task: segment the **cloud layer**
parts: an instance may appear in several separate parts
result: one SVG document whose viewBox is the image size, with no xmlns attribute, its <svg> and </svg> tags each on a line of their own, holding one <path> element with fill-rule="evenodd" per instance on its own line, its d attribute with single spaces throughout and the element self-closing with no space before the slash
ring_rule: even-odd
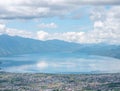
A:
<svg viewBox="0 0 120 91">
<path fill-rule="evenodd" d="M 120 10 L 120 6 L 115 6 L 109 9 L 108 10 L 103 7 L 99 7 L 94 9 L 91 11 L 91 15 L 90 17 L 93 22 L 94 22 L 93 26 L 93 30 L 86 32 L 72 32 L 56 33 L 50 34 L 46 32 L 46 36 L 45 33 L 45 32 L 42 34 L 42 33 L 41 31 L 40 36 L 44 35 L 44 39 L 43 36 L 41 39 L 40 37 L 38 38 L 42 40 L 45 39 L 58 39 L 72 42 L 83 43 L 105 43 L 116 44 L 120 44 L 120 29 L 119 31 L 120 27 L 120 12 L 117 10 Z M 37 35 L 39 36 L 39 34 Z"/>
<path fill-rule="evenodd" d="M 34 32 L 29 32 L 24 30 L 20 30 L 8 28 L 4 25 L 6 24 L 0 24 L 0 33 L 3 34 L 8 34 L 13 36 L 16 35 L 20 36 L 25 37 L 36 39 L 43 40 L 48 40 L 57 39 L 71 42 L 84 43 L 103 43 L 116 44 L 120 44 L 120 40 L 119 42 L 120 36 L 120 12 L 117 10 L 120 10 L 120 6 L 115 6 L 108 9 L 107 10 L 103 7 L 99 7 L 92 10 L 91 13 L 90 17 L 94 24 L 93 25 L 93 29 L 89 31 L 85 32 L 83 31 L 78 32 L 74 32 L 74 29 L 73 32 L 66 32 L 52 33 L 46 32 L 45 33 L 44 28 L 57 28 L 57 26 L 54 22 L 45 24 L 46 23 L 42 23 L 38 26 L 41 28 L 43 28 L 43 30 L 41 30 Z"/>
<path fill-rule="evenodd" d="M 70 13 L 74 10 L 79 8 L 82 5 L 120 5 L 120 0 L 98 0 L 100 1 L 96 0 L 11 0 L 13 1 L 7 0 L 1 0 L 0 3 L 0 19 L 33 19 L 38 18 L 55 17 L 62 17 L 69 13 Z"/>
<path fill-rule="evenodd" d="M 11 36 L 19 36 L 29 38 L 34 38 L 34 34 L 31 32 L 23 30 L 19 30 L 11 28 L 7 28 L 5 24 L 0 24 L 0 34 L 7 34 Z"/>
<path fill-rule="evenodd" d="M 37 26 L 40 28 L 57 28 L 57 24 L 56 24 L 52 22 L 51 23 L 47 23 L 46 25 L 46 23 L 42 23 Z"/>
<path fill-rule="evenodd" d="M 58 28 L 59 25 L 55 24 L 54 22 L 46 23 L 42 23 L 38 25 L 38 26 L 40 30 L 39 31 L 31 32 L 27 31 L 29 30 L 20 30 L 6 27 L 6 25 L 4 24 L 0 24 L 0 34 L 8 34 L 13 36 L 16 35 L 20 36 L 25 37 L 42 40 L 57 39 L 73 42 L 82 43 L 103 43 L 101 42 L 116 44 L 120 44 L 120 20 L 120 0 L 98 0 L 100 1 L 94 0 L 11 0 L 13 1 L 7 0 L 1 0 L 0 3 L 0 20 L 4 20 L 23 19 L 27 20 L 28 19 L 38 19 L 43 18 L 60 17 L 69 16 L 69 14 L 76 10 L 79 12 L 79 10 L 77 9 L 81 8 L 82 5 L 101 5 L 100 7 L 98 6 L 93 9 L 93 6 L 90 10 L 90 18 L 93 23 L 93 29 L 89 30 L 91 31 L 83 32 L 85 31 L 75 32 L 73 31 L 75 30 L 69 30 L 73 32 L 60 32 L 60 30 L 58 34 L 57 32 L 53 33 L 45 32 L 46 27 L 48 29 Z M 102 5 L 112 5 L 112 6 L 107 8 L 107 9 Z M 75 17 L 78 17 L 78 19 L 80 15 L 79 15 Z"/>
</svg>

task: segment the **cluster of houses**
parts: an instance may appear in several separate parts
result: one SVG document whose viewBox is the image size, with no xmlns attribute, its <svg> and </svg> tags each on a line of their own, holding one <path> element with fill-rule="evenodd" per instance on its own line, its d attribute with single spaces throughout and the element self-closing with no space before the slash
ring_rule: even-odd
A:
<svg viewBox="0 0 120 91">
<path fill-rule="evenodd" d="M 120 91 L 120 75 L 119 73 L 113 74 L 73 74 L 75 75 L 71 74 L 39 74 L 19 73 L 10 73 L 0 72 L 0 91 L 92 91 L 90 90 L 98 91 Z"/>
</svg>

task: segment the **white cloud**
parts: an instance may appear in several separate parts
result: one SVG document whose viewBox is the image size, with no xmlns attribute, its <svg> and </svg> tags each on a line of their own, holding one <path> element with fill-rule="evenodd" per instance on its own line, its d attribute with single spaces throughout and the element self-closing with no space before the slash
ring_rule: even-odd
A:
<svg viewBox="0 0 120 91">
<path fill-rule="evenodd" d="M 98 8 L 100 9 L 92 14 L 92 15 L 94 22 L 94 31 L 91 32 L 93 33 L 95 38 L 99 39 L 99 40 L 111 43 L 120 43 L 119 41 L 120 37 L 120 30 L 119 32 L 120 26 L 120 12 L 118 11 L 120 8 L 118 5 L 117 7 L 113 7 L 105 12 L 104 13 L 105 9 L 103 8 Z"/>
<path fill-rule="evenodd" d="M 6 27 L 5 24 L 0 24 L 0 34 L 4 33 L 6 31 L 4 31 Z"/>
<path fill-rule="evenodd" d="M 0 1 L 0 19 L 32 19 L 37 18 L 52 17 L 56 16 L 60 17 L 66 14 L 67 13 L 68 13 L 77 7 L 79 6 L 71 5 L 68 0 L 67 2 L 63 0 L 56 0 L 58 1 L 53 0 L 49 1 L 50 0 L 13 0 L 11 1 L 7 0 L 5 1 Z"/>
<path fill-rule="evenodd" d="M 0 34 L 7 34 L 13 36 L 20 36 L 29 38 L 33 38 L 34 34 L 31 32 L 23 30 L 19 30 L 10 28 L 7 28 L 5 24 L 0 24 Z"/>
<path fill-rule="evenodd" d="M 36 35 L 37 35 L 36 39 L 45 40 L 49 39 L 49 33 L 42 31 L 38 31 Z"/>
<path fill-rule="evenodd" d="M 91 18 L 92 19 L 94 23 L 93 27 L 94 29 L 90 31 L 86 32 L 72 32 L 58 33 L 48 34 L 48 36 L 46 36 L 46 39 L 58 39 L 68 41 L 80 43 L 100 43 L 102 42 L 116 44 L 120 44 L 120 29 L 119 31 L 120 27 L 120 12 L 118 11 L 120 8 L 119 6 L 115 7 L 111 7 L 111 8 L 107 10 L 104 8 L 99 7 L 96 9 L 92 11 Z"/>
<path fill-rule="evenodd" d="M 52 22 L 53 23 L 46 23 L 48 24 L 42 23 L 37 26 L 40 28 L 57 28 L 58 27 L 57 24 L 56 24 Z"/>
<path fill-rule="evenodd" d="M 43 40 L 54 39 L 58 39 L 72 42 L 83 43 L 99 43 L 103 42 L 108 43 L 120 44 L 120 29 L 119 31 L 120 27 L 120 6 L 114 6 L 110 7 L 110 9 L 107 9 L 103 7 L 98 7 L 91 11 L 91 15 L 90 17 L 93 22 L 94 22 L 93 26 L 93 30 L 86 32 L 72 32 L 56 33 L 51 33 L 53 34 L 43 31 L 39 31 L 35 32 L 35 33 L 22 30 L 13 29 L 9 28 L 6 27 L 5 24 L 0 24 L 0 33 L 3 33 L 11 35 L 17 35 L 19 36 L 32 38 L 37 39 Z M 58 26 L 54 23 L 50 23 L 46 24 L 45 23 L 38 25 L 42 28 L 54 28 Z M 53 0 L 55 4 L 56 1 Z"/>
<path fill-rule="evenodd" d="M 8 0 L 0 0 L 0 19 L 32 19 L 37 18 L 54 17 L 61 17 L 72 12 L 74 10 L 79 8 L 81 4 L 82 5 L 120 5 L 120 1 L 118 0 L 98 0 L 100 1 L 94 0 L 10 0 L 12 1 Z"/>
<path fill-rule="evenodd" d="M 94 24 L 94 28 L 99 28 L 103 27 L 103 23 L 100 21 L 96 21 Z"/>
<path fill-rule="evenodd" d="M 37 34 L 37 39 L 44 40 L 50 40 L 55 39 L 67 41 L 72 42 L 79 42 L 79 40 L 82 40 L 82 36 L 84 36 L 84 32 L 71 32 L 57 33 L 52 33 L 52 34 L 47 32 L 41 31 L 40 30 Z"/>
</svg>

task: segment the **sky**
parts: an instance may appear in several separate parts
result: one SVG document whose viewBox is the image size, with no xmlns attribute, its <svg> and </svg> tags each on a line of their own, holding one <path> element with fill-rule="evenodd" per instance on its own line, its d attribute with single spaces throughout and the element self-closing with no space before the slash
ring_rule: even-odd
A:
<svg viewBox="0 0 120 91">
<path fill-rule="evenodd" d="M 66 41 L 70 42 L 81 43 L 101 43 L 116 44 L 120 44 L 120 0 L 0 0 L 0 34 L 7 34 L 13 36 L 18 36 L 35 39 L 42 40 L 48 40 L 57 39 Z"/>
</svg>

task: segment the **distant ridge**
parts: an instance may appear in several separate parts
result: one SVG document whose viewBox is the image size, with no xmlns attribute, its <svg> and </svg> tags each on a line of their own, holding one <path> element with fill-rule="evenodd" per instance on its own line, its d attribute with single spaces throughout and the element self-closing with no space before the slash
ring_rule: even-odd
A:
<svg viewBox="0 0 120 91">
<path fill-rule="evenodd" d="M 0 36 L 0 56 L 4 56 L 18 54 L 34 53 L 52 52 L 72 52 L 78 49 L 79 49 L 80 45 L 75 43 L 71 43 L 59 40 L 53 40 L 43 41 L 32 39 L 15 36 L 1 35 Z"/>
<path fill-rule="evenodd" d="M 25 38 L 17 36 L 1 35 L 0 36 L 0 56 L 4 56 L 20 54 L 24 54 L 37 53 L 56 52 L 73 53 L 81 54 L 96 55 L 112 57 L 116 58 L 120 58 L 120 45 L 116 45 L 100 44 L 80 44 L 69 42 L 67 42 L 59 40 L 51 40 L 43 41 L 27 38 Z"/>
</svg>

